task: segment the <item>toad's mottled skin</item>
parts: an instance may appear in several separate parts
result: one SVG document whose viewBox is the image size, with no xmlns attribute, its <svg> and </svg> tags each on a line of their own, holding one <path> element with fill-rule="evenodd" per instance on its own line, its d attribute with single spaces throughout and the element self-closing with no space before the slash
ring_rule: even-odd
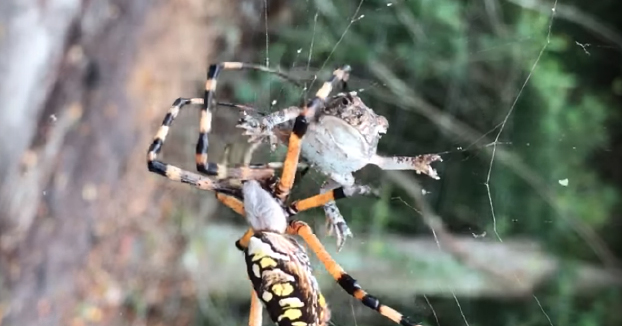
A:
<svg viewBox="0 0 622 326">
<path fill-rule="evenodd" d="M 439 155 L 429 154 L 412 157 L 384 157 L 377 154 L 377 147 L 382 135 L 386 133 L 389 125 L 386 118 L 377 114 L 370 108 L 364 104 L 356 92 L 338 94 L 327 100 L 326 104 L 316 123 L 310 124 L 302 144 L 302 156 L 319 171 L 331 179 L 322 186 L 322 192 L 339 186 L 356 187 L 353 172 L 357 171 L 369 164 L 374 164 L 385 170 L 414 170 L 436 179 L 440 179 L 430 164 L 435 161 L 442 161 Z M 260 142 L 267 138 L 275 146 L 277 140 L 286 144 L 294 121 L 301 109 L 297 107 L 291 107 L 260 118 L 245 114 L 237 127 L 246 129 L 245 135 L 251 135 L 249 142 Z M 334 202 L 331 202 L 324 207 L 329 223 L 330 229 L 336 228 L 339 248 L 343 245 L 346 236 L 352 235 Z M 356 193 L 367 193 L 370 191 L 359 191 Z"/>
<path fill-rule="evenodd" d="M 320 171 L 326 174 L 339 184 L 346 185 L 354 184 L 353 172 L 359 170 L 369 163 L 376 154 L 377 146 L 382 134 L 387 133 L 388 121 L 382 116 L 376 114 L 362 102 L 358 96 L 348 93 L 338 95 L 330 100 L 323 111 L 323 115 L 319 116 L 318 122 L 310 125 L 302 145 L 302 156 L 310 162 Z"/>
</svg>

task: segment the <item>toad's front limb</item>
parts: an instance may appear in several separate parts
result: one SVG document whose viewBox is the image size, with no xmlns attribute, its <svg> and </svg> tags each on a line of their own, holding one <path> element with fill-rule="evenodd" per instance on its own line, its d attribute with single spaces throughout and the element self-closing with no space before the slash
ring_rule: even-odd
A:
<svg viewBox="0 0 622 326">
<path fill-rule="evenodd" d="M 244 110 L 242 112 L 242 116 L 238 122 L 237 128 L 245 129 L 244 135 L 250 136 L 248 141 L 251 143 L 261 143 L 266 138 L 268 138 L 272 150 L 274 150 L 278 142 L 278 138 L 273 129 L 278 126 L 279 129 L 288 127 L 286 126 L 281 126 L 287 122 L 292 122 L 299 114 L 301 109 L 298 107 L 291 107 L 272 113 L 263 117 L 257 117 L 257 114 L 252 115 Z"/>
<path fill-rule="evenodd" d="M 440 179 L 435 169 L 430 164 L 436 161 L 443 162 L 440 156 L 436 154 L 424 154 L 413 157 L 402 156 L 384 157 L 377 155 L 373 156 L 370 163 L 376 165 L 384 170 L 413 170 L 420 174 L 425 174 L 435 179 Z"/>
<path fill-rule="evenodd" d="M 343 216 L 340 212 L 334 200 L 324 205 L 323 207 L 326 217 L 326 223 L 329 236 L 334 233 L 337 239 L 337 248 L 339 252 L 345 243 L 346 238 L 353 235 L 352 234 Z M 341 186 L 343 187 L 344 197 L 349 197 L 363 195 L 378 195 L 376 190 L 368 186 L 351 183 L 341 184 L 333 179 L 330 179 L 323 184 L 321 188 L 321 194 Z"/>
</svg>

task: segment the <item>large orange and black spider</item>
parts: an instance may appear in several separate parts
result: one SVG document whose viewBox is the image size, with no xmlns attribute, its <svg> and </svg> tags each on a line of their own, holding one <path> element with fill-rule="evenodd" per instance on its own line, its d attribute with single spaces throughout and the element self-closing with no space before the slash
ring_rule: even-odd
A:
<svg viewBox="0 0 622 326">
<path fill-rule="evenodd" d="M 332 258 L 307 224 L 291 218 L 298 212 L 323 205 L 330 201 L 354 195 L 342 187 L 286 205 L 294 181 L 301 150 L 301 142 L 309 125 L 321 109 L 336 83 L 346 83 L 351 69 L 348 65 L 335 70 L 330 78 L 305 105 L 296 119 L 289 140 L 288 148 L 280 178 L 274 177 L 274 168 L 269 165 L 261 164 L 232 167 L 207 161 L 207 136 L 210 130 L 211 118 L 210 106 L 220 70 L 251 69 L 265 71 L 282 75 L 265 67 L 235 62 L 227 62 L 210 66 L 204 99 L 179 99 L 175 101 L 149 149 L 147 160 L 149 170 L 173 180 L 191 184 L 201 189 L 215 191 L 217 199 L 244 217 L 251 226 L 235 244 L 244 253 L 248 275 L 253 287 L 249 322 L 249 326 L 260 326 L 262 319 L 261 301 L 266 308 L 271 319 L 279 326 L 296 326 L 327 325 L 330 318 L 330 311 L 321 293 L 304 249 L 292 236 L 300 236 L 323 264 L 330 274 L 344 290 L 370 308 L 397 323 L 404 326 L 415 325 L 399 312 L 381 303 L 378 299 L 364 291 L 356 281 Z M 156 160 L 170 126 L 184 104 L 202 104 L 200 127 L 200 134 L 196 152 L 197 169 L 206 176 L 190 172 Z M 229 180 L 242 180 L 242 186 L 232 186 Z"/>
</svg>

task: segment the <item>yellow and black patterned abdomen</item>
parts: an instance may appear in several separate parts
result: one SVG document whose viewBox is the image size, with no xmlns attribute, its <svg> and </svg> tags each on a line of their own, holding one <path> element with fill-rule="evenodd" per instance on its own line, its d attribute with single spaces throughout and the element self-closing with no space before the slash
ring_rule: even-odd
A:
<svg viewBox="0 0 622 326">
<path fill-rule="evenodd" d="M 269 232 L 258 232 L 251 239 L 248 247 L 245 251 L 245 258 L 249 278 L 258 297 L 263 302 L 270 317 L 278 326 L 326 326 L 330 318 L 330 312 L 313 275 L 309 260 L 303 248 L 292 238 L 281 234 Z"/>
</svg>

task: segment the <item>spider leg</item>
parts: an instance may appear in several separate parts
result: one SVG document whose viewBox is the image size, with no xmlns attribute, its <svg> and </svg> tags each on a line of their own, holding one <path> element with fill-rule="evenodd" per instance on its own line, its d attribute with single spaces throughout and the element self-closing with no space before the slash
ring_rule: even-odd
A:
<svg viewBox="0 0 622 326">
<path fill-rule="evenodd" d="M 250 163 L 253 155 L 256 150 L 260 145 L 260 143 L 252 143 L 248 150 L 245 152 L 244 158 L 243 165 L 250 167 L 254 169 L 269 169 L 274 170 L 283 168 L 284 164 L 283 162 L 254 163 Z M 299 162 L 297 168 L 304 171 L 309 169 L 310 165 L 305 162 Z"/>
<path fill-rule="evenodd" d="M 183 106 L 189 104 L 201 105 L 199 132 L 195 155 L 196 167 L 200 173 L 210 176 L 215 176 L 219 179 L 224 179 L 228 177 L 236 177 L 240 179 L 262 179 L 269 171 L 254 171 L 253 167 L 241 167 L 230 169 L 221 164 L 208 162 L 208 135 L 211 130 L 212 114 L 211 106 L 217 83 L 217 78 L 222 70 L 241 70 L 245 69 L 261 71 L 277 75 L 299 86 L 297 81 L 285 74 L 269 68 L 259 65 L 236 62 L 224 62 L 210 65 L 206 82 L 204 97 L 191 99 L 183 98 L 178 98 L 173 104 L 163 121 L 162 124 L 149 148 L 147 158 L 149 170 L 166 177 L 169 166 L 168 164 L 156 160 L 157 156 L 161 149 L 165 139 L 169 131 L 170 126 Z"/>
<path fill-rule="evenodd" d="M 383 304 L 375 297 L 369 294 L 357 283 L 355 279 L 351 276 L 331 257 L 312 230 L 307 224 L 301 221 L 294 220 L 288 225 L 287 233 L 293 235 L 297 235 L 301 237 L 322 263 L 331 275 L 342 288 L 349 294 L 358 300 L 364 305 L 376 311 L 382 315 L 403 326 L 409 326 L 420 325 L 411 322 L 407 317 L 390 307 Z"/>
<path fill-rule="evenodd" d="M 244 156 L 244 161 L 243 159 L 244 165 L 250 166 L 250 163 L 252 159 L 252 157 L 257 148 L 259 147 L 261 143 L 252 143 L 250 147 L 246 152 Z"/>
<path fill-rule="evenodd" d="M 286 209 L 290 217 L 296 215 L 298 212 L 321 206 L 328 202 L 356 195 L 366 194 L 374 191 L 371 188 L 366 186 L 351 186 L 346 188 L 341 187 L 328 191 L 322 194 L 316 195 L 293 203 Z M 240 194 L 230 194 L 218 192 L 216 194 L 217 199 L 240 215 L 246 216 L 244 205 Z M 254 233 L 253 229 L 249 228 L 241 238 L 236 243 L 236 247 L 241 250 L 247 249 L 250 239 Z"/>
<path fill-rule="evenodd" d="M 216 193 L 216 197 L 219 201 L 225 205 L 230 208 L 238 214 L 242 216 L 246 216 L 245 215 L 244 205 L 242 201 L 236 197 L 239 194 L 227 194 L 220 191 Z"/>
<path fill-rule="evenodd" d="M 258 142 L 256 143 L 252 143 L 251 145 L 244 155 L 243 166 L 247 166 L 253 169 L 259 169 L 257 170 L 268 169 L 272 170 L 279 169 L 283 169 L 283 162 L 254 163 L 251 164 L 252 157 L 257 148 L 261 145 Z M 304 171 L 309 169 L 310 165 L 304 162 L 299 162 L 297 168 Z"/>
<path fill-rule="evenodd" d="M 230 158 L 231 151 L 232 145 L 229 143 L 225 145 L 224 149 L 223 156 L 221 164 L 225 166 L 227 166 L 229 162 Z M 247 165 L 246 163 L 245 165 Z"/>
<path fill-rule="evenodd" d="M 300 84 L 292 78 L 285 74 L 261 65 L 238 62 L 223 62 L 210 65 L 205 86 L 205 90 L 200 116 L 199 135 L 196 147 L 196 166 L 198 171 L 204 174 L 212 176 L 216 176 L 220 179 L 228 177 L 228 170 L 224 166 L 214 163 L 208 161 L 208 135 L 211 130 L 212 114 L 212 109 L 213 99 L 217 84 L 217 80 L 221 72 L 225 70 L 255 70 L 277 75 L 297 85 Z"/>
<path fill-rule="evenodd" d="M 290 211 L 295 214 L 299 213 L 299 212 L 326 205 L 330 203 L 335 203 L 335 200 L 360 195 L 374 194 L 374 189 L 368 186 L 360 185 L 352 185 L 354 186 L 344 187 L 343 186 L 332 189 L 327 189 L 317 195 L 293 202 L 289 207 Z"/>
<path fill-rule="evenodd" d="M 251 239 L 255 233 L 255 232 L 252 228 L 248 228 L 247 230 L 242 237 L 235 242 L 236 247 L 241 251 L 243 251 L 248 248 Z"/>
<path fill-rule="evenodd" d="M 371 163 L 376 165 L 384 170 L 414 170 L 419 174 L 426 174 L 435 179 L 440 179 L 435 169 L 430 164 L 436 161 L 442 162 L 441 156 L 434 154 L 425 154 L 412 157 L 401 156 L 387 157 L 383 157 L 375 154 L 372 158 Z"/>
<path fill-rule="evenodd" d="M 301 146 L 301 141 L 308 128 L 309 120 L 314 118 L 318 110 L 323 106 L 326 99 L 330 94 L 336 83 L 347 81 L 351 68 L 347 64 L 334 71 L 331 78 L 325 82 L 321 88 L 317 91 L 315 96 L 307 103 L 296 119 L 291 133 L 289 139 L 288 148 L 281 177 L 276 189 L 276 195 L 283 202 L 288 195 L 293 185 L 296 170 L 300 156 Z"/>
<path fill-rule="evenodd" d="M 204 104 L 204 100 L 200 98 L 195 98 L 191 99 L 185 98 L 178 98 L 173 104 L 166 115 L 148 150 L 147 157 L 147 164 L 149 171 L 168 178 L 175 181 L 179 181 L 192 184 L 196 186 L 199 179 L 204 186 L 198 188 L 206 190 L 217 190 L 208 184 L 208 179 L 196 174 L 158 160 L 157 157 L 163 146 L 172 124 L 179 113 L 184 106 L 189 104 L 200 105 Z M 274 175 L 274 170 L 269 168 L 256 168 L 252 166 L 247 167 L 243 166 L 233 167 L 229 168 L 222 164 L 208 163 L 216 173 L 206 173 L 209 175 L 215 175 L 217 180 L 224 179 L 228 177 L 235 177 L 243 180 L 250 179 L 261 179 Z M 205 169 L 199 169 L 199 172 L 205 172 Z M 205 129 L 209 131 L 209 128 Z"/>
<path fill-rule="evenodd" d="M 251 326 L 261 326 L 262 324 L 262 305 L 254 289 L 251 286 L 251 302 L 249 316 L 249 320 L 248 325 Z"/>
</svg>

